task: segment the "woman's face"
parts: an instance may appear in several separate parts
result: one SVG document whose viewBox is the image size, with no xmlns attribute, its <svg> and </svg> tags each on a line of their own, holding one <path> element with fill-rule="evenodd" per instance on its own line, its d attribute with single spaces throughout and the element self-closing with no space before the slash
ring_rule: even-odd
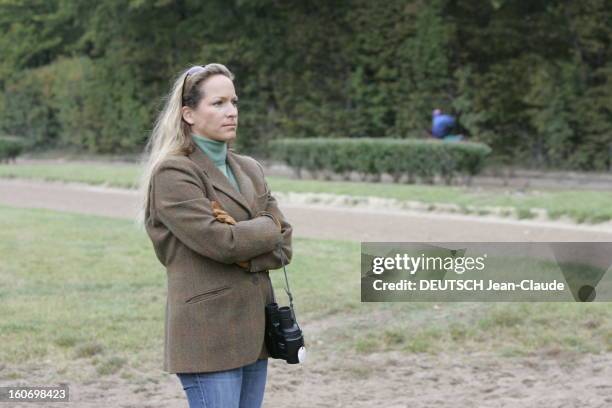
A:
<svg viewBox="0 0 612 408">
<path fill-rule="evenodd" d="M 183 107 L 183 117 L 185 121 L 191 125 L 192 132 L 210 139 L 225 142 L 235 139 L 236 135 L 238 120 L 238 110 L 237 106 L 238 100 L 232 80 L 223 75 L 215 75 L 210 77 L 200 84 L 200 91 L 203 96 L 196 108 Z"/>
</svg>

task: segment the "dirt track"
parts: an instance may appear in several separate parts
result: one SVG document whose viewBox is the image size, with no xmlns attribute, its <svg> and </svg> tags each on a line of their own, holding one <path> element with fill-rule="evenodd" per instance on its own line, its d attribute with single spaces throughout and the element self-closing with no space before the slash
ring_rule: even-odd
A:
<svg viewBox="0 0 612 408">
<path fill-rule="evenodd" d="M 454 242 L 471 241 L 475 242 L 506 241 L 612 241 L 612 228 L 607 224 L 603 226 L 586 226 L 555 222 L 523 221 L 490 217 L 402 211 L 376 210 L 372 209 L 306 205 L 280 202 L 280 207 L 294 227 L 296 237 L 365 241 L 412 241 L 417 242 L 440 241 Z M 135 191 L 120 189 L 88 186 L 81 184 L 48 183 L 35 181 L 0 179 L 0 204 L 33 208 L 42 208 L 122 218 L 132 218 L 136 215 L 137 197 Z"/>
<path fill-rule="evenodd" d="M 600 408 L 612 406 L 612 353 L 597 355 L 539 355 L 517 358 L 496 358 L 490 355 L 469 355 L 459 351 L 448 350 L 439 355 L 389 353 L 339 355 L 324 341 L 326 327 L 355 324 L 341 316 L 333 316 L 323 321 L 303 323 L 310 345 L 309 361 L 301 366 L 289 366 L 277 360 L 271 360 L 264 407 L 434 407 L 438 408 L 463 407 L 579 407 Z M 612 241 L 612 230 L 607 227 L 590 227 L 528 221 L 489 219 L 467 216 L 396 212 L 306 206 L 280 202 L 283 211 L 294 226 L 296 236 L 303 237 L 365 241 Z M 156 368 L 152 368 L 132 379 L 115 375 L 88 382 L 74 381 L 70 370 L 90 371 L 91 367 L 74 367 L 61 375 L 58 368 L 43 362 L 36 367 L 8 367 L 0 365 L 0 386 L 23 384 L 55 384 L 62 381 L 69 381 L 72 401 L 68 406 L 97 408 L 118 407 L 187 407 L 178 379 Z M 34 207 L 126 218 L 132 217 L 135 212 L 135 193 L 125 190 L 13 180 L 0 180 L 0 204 L 25 207 Z M 16 380 L 6 377 L 9 372 L 21 372 L 24 379 Z M 30 403 L 18 406 L 44 406 Z"/>
</svg>

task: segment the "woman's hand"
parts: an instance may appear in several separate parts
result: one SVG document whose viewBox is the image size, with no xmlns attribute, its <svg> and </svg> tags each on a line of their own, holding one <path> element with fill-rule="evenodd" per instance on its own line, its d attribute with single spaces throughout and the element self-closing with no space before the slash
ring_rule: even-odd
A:
<svg viewBox="0 0 612 408">
<path fill-rule="evenodd" d="M 221 207 L 216 201 L 212 201 L 211 204 L 212 206 L 213 214 L 218 221 L 232 225 L 235 225 L 236 223 L 235 219 L 231 216 L 224 210 Z"/>
</svg>

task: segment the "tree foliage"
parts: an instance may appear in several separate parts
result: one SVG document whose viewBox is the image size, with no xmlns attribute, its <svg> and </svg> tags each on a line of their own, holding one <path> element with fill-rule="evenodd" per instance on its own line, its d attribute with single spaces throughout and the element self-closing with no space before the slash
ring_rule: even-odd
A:
<svg viewBox="0 0 612 408">
<path fill-rule="evenodd" d="M 24 138 L 31 147 L 72 146 L 99 152 L 140 151 L 173 78 L 188 65 L 222 61 L 234 72 L 241 101 L 239 147 L 252 153 L 265 153 L 268 141 L 279 138 L 340 137 L 382 137 L 403 138 L 426 137 L 433 109 L 438 107 L 456 114 L 471 140 L 487 143 L 500 163 L 545 168 L 610 170 L 612 146 L 612 10 L 606 0 L 565 1 L 561 0 L 391 0 L 384 2 L 357 0 L 283 2 L 278 0 L 100 0 L 0 0 L 0 132 Z"/>
</svg>

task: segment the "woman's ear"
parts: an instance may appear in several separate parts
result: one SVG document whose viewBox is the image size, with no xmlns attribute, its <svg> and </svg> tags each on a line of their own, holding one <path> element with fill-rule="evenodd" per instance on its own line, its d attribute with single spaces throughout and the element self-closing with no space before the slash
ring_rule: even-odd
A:
<svg viewBox="0 0 612 408">
<path fill-rule="evenodd" d="M 182 113 L 182 117 L 184 121 L 190 125 L 194 125 L 193 114 L 192 109 L 187 106 L 183 106 L 181 109 Z"/>
</svg>

